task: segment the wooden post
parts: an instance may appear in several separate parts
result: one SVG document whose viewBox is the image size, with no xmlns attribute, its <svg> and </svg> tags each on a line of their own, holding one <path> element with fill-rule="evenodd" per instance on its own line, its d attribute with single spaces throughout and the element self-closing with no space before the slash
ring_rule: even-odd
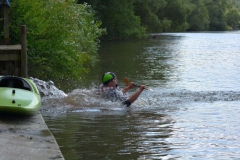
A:
<svg viewBox="0 0 240 160">
<path fill-rule="evenodd" d="M 26 25 L 21 25 L 20 29 L 21 31 L 21 76 L 27 78 L 28 78 L 27 67 L 27 51 L 26 36 Z"/>
<path fill-rule="evenodd" d="M 4 7 L 4 41 L 5 45 L 9 45 L 10 41 L 9 40 L 9 7 L 4 5 L 3 9 Z"/>
</svg>

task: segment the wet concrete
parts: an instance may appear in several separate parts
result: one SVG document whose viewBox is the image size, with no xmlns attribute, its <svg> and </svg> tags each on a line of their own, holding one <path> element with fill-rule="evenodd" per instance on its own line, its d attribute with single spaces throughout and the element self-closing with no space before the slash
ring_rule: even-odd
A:
<svg viewBox="0 0 240 160">
<path fill-rule="evenodd" d="M 64 160 L 64 158 L 55 139 L 45 123 L 39 111 L 36 115 L 30 116 L 26 116 L 12 115 L 0 113 L 0 160 L 11 160 L 15 159 L 20 160 L 46 160 L 51 159 L 60 160 Z"/>
</svg>

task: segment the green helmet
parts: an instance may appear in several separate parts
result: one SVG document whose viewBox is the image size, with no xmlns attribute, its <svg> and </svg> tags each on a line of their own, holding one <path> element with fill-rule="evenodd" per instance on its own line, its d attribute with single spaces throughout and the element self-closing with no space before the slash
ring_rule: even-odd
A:
<svg viewBox="0 0 240 160">
<path fill-rule="evenodd" d="M 107 72 L 103 75 L 102 80 L 103 84 L 107 84 L 115 78 L 117 76 L 112 72 Z"/>
</svg>

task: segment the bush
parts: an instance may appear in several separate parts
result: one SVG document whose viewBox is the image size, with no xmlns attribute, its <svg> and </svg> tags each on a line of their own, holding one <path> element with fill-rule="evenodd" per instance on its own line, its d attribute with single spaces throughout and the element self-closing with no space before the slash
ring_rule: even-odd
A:
<svg viewBox="0 0 240 160">
<path fill-rule="evenodd" d="M 29 75 L 35 77 L 48 80 L 49 79 L 62 79 L 71 78 L 77 80 L 81 80 L 81 73 L 88 72 L 88 68 L 97 60 L 97 51 L 99 42 L 98 38 L 106 31 L 100 28 L 101 23 L 94 21 L 94 16 L 89 6 L 85 4 L 77 4 L 75 0 L 57 0 L 59 1 L 52 0 L 46 1 L 38 0 L 12 0 L 10 11 L 10 38 L 12 44 L 20 42 L 19 26 L 26 23 L 27 29 L 28 51 L 28 61 Z"/>
</svg>

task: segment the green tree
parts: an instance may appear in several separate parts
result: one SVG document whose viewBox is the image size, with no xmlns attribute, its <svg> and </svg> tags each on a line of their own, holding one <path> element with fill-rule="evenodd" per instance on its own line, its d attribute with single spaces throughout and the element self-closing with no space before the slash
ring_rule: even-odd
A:
<svg viewBox="0 0 240 160">
<path fill-rule="evenodd" d="M 89 67 L 97 60 L 98 38 L 105 32 L 100 27 L 101 23 L 94 21 L 94 16 L 89 6 L 85 4 L 81 5 L 77 4 L 75 0 L 57 0 L 59 1 L 51 0 L 47 1 L 37 0 L 11 0 L 10 17 L 10 33 L 11 43 L 20 43 L 19 26 L 26 23 L 27 29 L 29 75 L 43 79 L 67 79 L 71 78 L 77 80 L 81 80 L 81 74 L 87 72 Z"/>
<path fill-rule="evenodd" d="M 164 6 L 164 9 L 159 11 L 157 14 L 159 18 L 159 19 L 167 21 L 169 25 L 170 21 L 171 23 L 170 31 L 185 31 L 188 27 L 187 18 L 189 14 L 191 14 L 193 8 L 191 2 L 190 4 L 188 0 L 166 0 L 167 4 L 165 8 Z"/>
<path fill-rule="evenodd" d="M 227 7 L 229 7 L 226 5 L 228 5 L 226 0 L 204 0 L 205 4 L 205 5 L 207 8 L 209 13 L 209 17 L 210 21 L 209 28 L 211 31 L 220 31 L 227 30 L 227 28 L 226 15 L 225 15 Z"/>
<path fill-rule="evenodd" d="M 147 32 L 162 32 L 163 30 L 164 25 L 163 24 L 156 14 L 158 11 L 163 9 L 166 5 L 166 4 L 165 0 L 147 0 L 149 1 L 143 0 L 135 0 L 134 3 L 134 5 L 135 15 L 139 16 L 141 19 L 141 25 L 145 27 Z"/>
<path fill-rule="evenodd" d="M 226 15 L 227 19 L 227 23 L 230 27 L 234 27 L 240 24 L 240 15 L 236 8 L 232 8 L 234 9 L 229 10 Z"/>
<path fill-rule="evenodd" d="M 203 0 L 192 0 L 193 6 L 193 10 L 189 16 L 187 17 L 187 21 L 189 25 L 188 31 L 204 31 L 208 30 L 209 24 L 209 16 L 208 11 L 203 2 Z"/>
<path fill-rule="evenodd" d="M 163 31 L 165 32 L 170 31 L 171 25 L 172 25 L 172 21 L 167 19 L 168 18 L 164 18 L 162 21 L 163 27 Z"/>
<path fill-rule="evenodd" d="M 231 6 L 232 4 L 232 7 L 235 7 L 238 11 L 239 13 L 240 11 L 240 0 L 228 0 L 228 2 Z"/>
<path fill-rule="evenodd" d="M 97 0 L 80 0 L 77 2 L 82 3 L 86 2 L 86 3 L 90 4 L 95 12 L 96 18 L 102 22 L 102 27 L 107 29 L 107 35 L 103 38 L 110 39 L 131 39 L 138 38 L 136 39 L 142 38 L 146 36 L 145 32 L 145 28 L 141 26 L 141 24 L 140 17 L 134 15 L 133 0 L 103 0 L 105 1 Z"/>
</svg>

